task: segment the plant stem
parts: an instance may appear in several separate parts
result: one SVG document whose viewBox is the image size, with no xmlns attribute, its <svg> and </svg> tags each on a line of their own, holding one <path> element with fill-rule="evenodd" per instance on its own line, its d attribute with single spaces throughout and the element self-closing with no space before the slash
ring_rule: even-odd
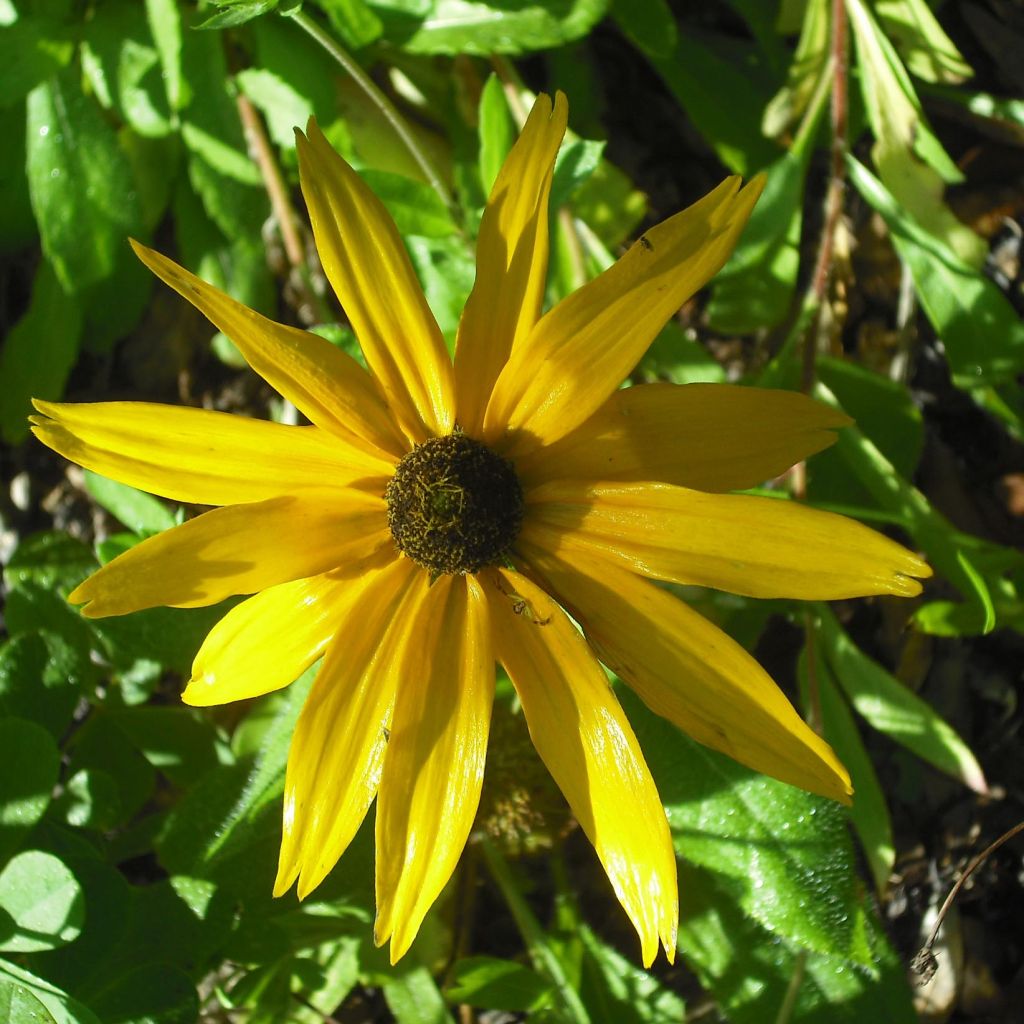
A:
<svg viewBox="0 0 1024 1024">
<path fill-rule="evenodd" d="M 378 110 L 396 134 L 415 162 L 429 184 L 442 200 L 458 224 L 460 213 L 433 162 L 411 132 L 391 102 L 354 58 L 310 16 L 300 8 L 287 13 L 295 22 L 326 50 L 351 78 Z"/>
</svg>

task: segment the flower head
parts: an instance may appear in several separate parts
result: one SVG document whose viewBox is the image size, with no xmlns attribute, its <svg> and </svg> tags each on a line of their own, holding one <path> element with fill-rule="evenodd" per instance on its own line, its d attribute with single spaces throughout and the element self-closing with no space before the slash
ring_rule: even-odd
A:
<svg viewBox="0 0 1024 1024">
<path fill-rule="evenodd" d="M 301 898 L 317 887 L 341 856 L 376 798 L 376 939 L 402 957 L 459 859 L 478 809 L 498 661 L 516 688 L 533 743 L 595 849 L 651 963 L 660 944 L 673 956 L 677 921 L 676 868 L 665 813 L 637 742 L 602 668 L 605 663 L 651 707 L 699 740 L 764 773 L 842 801 L 851 793 L 847 772 L 745 650 L 654 581 L 706 585 L 749 596 L 829 599 L 880 593 L 915 595 L 929 570 L 915 555 L 853 521 L 790 503 L 723 492 L 755 485 L 828 445 L 846 418 L 800 395 L 732 386 L 652 384 L 617 390 L 669 317 L 725 263 L 763 186 L 730 178 L 694 205 L 652 229 L 609 270 L 542 314 L 548 254 L 548 195 L 568 112 L 563 95 L 538 99 L 493 188 L 480 228 L 476 282 L 460 322 L 454 361 L 423 296 L 400 236 L 382 205 L 313 124 L 297 139 L 301 180 L 324 269 L 359 339 L 369 371 L 326 341 L 248 310 L 154 251 L 135 244 L 140 259 L 233 339 L 251 366 L 308 418 L 310 426 L 291 427 L 199 410 L 142 404 L 38 405 L 33 430 L 42 441 L 82 466 L 172 499 L 218 507 L 136 546 L 96 572 L 70 595 L 87 616 L 115 615 L 159 605 L 194 607 L 248 594 L 207 636 L 182 699 L 211 706 L 286 687 L 317 659 L 324 659 L 295 729 L 288 763 L 277 895 L 296 884 Z"/>
</svg>

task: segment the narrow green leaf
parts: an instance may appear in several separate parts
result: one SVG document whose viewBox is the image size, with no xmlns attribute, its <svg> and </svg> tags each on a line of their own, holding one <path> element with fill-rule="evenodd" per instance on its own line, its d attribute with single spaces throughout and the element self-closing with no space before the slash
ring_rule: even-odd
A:
<svg viewBox="0 0 1024 1024">
<path fill-rule="evenodd" d="M 398 1024 L 450 1024 L 451 1019 L 443 997 L 429 970 L 425 967 L 412 963 L 409 958 L 392 968 L 392 976 L 383 982 L 382 991 L 389 1008 Z"/>
<path fill-rule="evenodd" d="M 466 1004 L 477 1008 L 526 1012 L 539 1010 L 550 1004 L 553 988 L 550 983 L 530 968 L 513 961 L 481 956 L 460 959 L 453 965 L 445 987 L 445 993 L 449 1002 Z"/>
<path fill-rule="evenodd" d="M 222 0 L 220 9 L 195 25 L 195 29 L 220 30 L 239 26 L 274 10 L 279 6 L 280 0 Z"/>
<path fill-rule="evenodd" d="M 160 58 L 168 102 L 172 110 L 177 111 L 188 105 L 191 98 L 190 85 L 183 75 L 181 61 L 182 39 L 182 23 L 181 12 L 176 0 L 146 0 L 146 12 L 152 38 Z"/>
<path fill-rule="evenodd" d="M 141 213 L 130 167 L 114 133 L 92 98 L 83 94 L 78 75 L 66 70 L 37 87 L 29 94 L 27 124 L 27 169 L 31 202 L 40 231 L 44 251 L 65 291 L 73 292 L 103 278 L 112 271 L 118 249 L 126 244 L 127 237 L 141 232 Z"/>
<path fill-rule="evenodd" d="M 605 145 L 604 141 L 575 138 L 561 147 L 556 160 L 553 176 L 550 200 L 551 209 L 556 210 L 570 201 L 577 192 L 595 172 L 600 164 Z"/>
<path fill-rule="evenodd" d="M 299 92 L 292 84 L 266 68 L 249 68 L 238 73 L 236 79 L 242 91 L 263 114 L 266 119 L 268 132 L 275 144 L 285 150 L 295 150 L 295 127 L 304 129 L 313 112 L 313 106 L 310 100 Z"/>
<path fill-rule="evenodd" d="M 914 76 L 929 82 L 959 83 L 973 75 L 972 69 L 939 23 L 927 0 L 876 0 L 875 9 L 878 17 L 887 34 L 905 58 L 908 69 Z"/>
<path fill-rule="evenodd" d="M 7 860 L 41 818 L 49 805 L 60 767 L 60 754 L 52 737 L 41 725 L 21 718 L 0 718 L 0 864 Z"/>
<path fill-rule="evenodd" d="M 158 533 L 178 524 L 174 514 L 159 500 L 144 492 L 87 470 L 85 474 L 86 488 L 94 500 L 114 516 L 126 527 L 136 533 Z"/>
<path fill-rule="evenodd" d="M 454 234 L 456 228 L 443 201 L 430 186 L 399 174 L 377 170 L 360 170 L 360 175 L 387 208 L 402 235 L 413 235 L 431 238 L 443 238 Z"/>
<path fill-rule="evenodd" d="M 859 714 L 871 725 L 942 771 L 956 778 L 980 794 L 988 791 L 982 770 L 970 749 L 955 731 L 924 701 L 858 648 L 826 606 L 820 606 L 823 649 L 836 678 Z"/>
<path fill-rule="evenodd" d="M 495 53 L 515 54 L 556 47 L 586 35 L 606 13 L 611 0 L 552 0 L 546 3 L 510 0 L 434 0 L 423 17 L 390 5 L 374 5 L 375 12 L 383 24 L 384 38 L 410 53 L 488 56 Z"/>
<path fill-rule="evenodd" d="M 37 850 L 30 850 L 17 854 L 0 872 L 0 910 L 8 917 L 0 921 L 0 949 L 17 954 L 53 949 L 73 941 L 80 933 L 84 917 L 84 906 L 81 887 L 67 866 L 51 854 Z"/>
<path fill-rule="evenodd" d="M 500 79 L 492 72 L 482 90 L 479 105 L 479 167 L 481 180 L 485 194 L 489 194 L 500 170 L 516 138 L 515 126 L 511 116 Z"/>
<path fill-rule="evenodd" d="M 993 282 L 967 264 L 937 238 L 925 231 L 908 216 L 904 207 L 866 167 L 850 156 L 848 160 L 851 181 L 863 197 L 885 220 L 898 253 L 909 268 L 925 312 L 944 344 L 956 383 L 963 387 L 976 387 L 984 383 L 1012 379 L 1024 368 L 1024 325 L 1008 300 Z"/>
<path fill-rule="evenodd" d="M 346 46 L 357 50 L 367 46 L 379 38 L 384 29 L 380 20 L 364 0 L 315 0 L 327 14 L 332 27 L 338 32 Z"/>
<path fill-rule="evenodd" d="M 824 736 L 850 773 L 854 794 L 850 815 L 873 876 L 876 890 L 880 894 L 885 892 L 895 858 L 891 819 L 883 792 L 850 710 L 837 688 L 827 663 L 822 660 L 815 644 L 814 670 Z M 806 707 L 809 701 L 808 658 L 806 648 L 801 656 L 798 668 L 802 695 Z"/>
<path fill-rule="evenodd" d="M 33 286 L 31 302 L 24 316 L 11 328 L 0 349 L 0 379 L 4 380 L 0 393 L 0 435 L 10 443 L 18 443 L 28 435 L 32 398 L 59 400 L 62 396 L 66 380 L 77 358 L 82 330 L 82 312 L 78 298 L 63 288 L 49 263 L 44 260 L 39 266 Z"/>
</svg>

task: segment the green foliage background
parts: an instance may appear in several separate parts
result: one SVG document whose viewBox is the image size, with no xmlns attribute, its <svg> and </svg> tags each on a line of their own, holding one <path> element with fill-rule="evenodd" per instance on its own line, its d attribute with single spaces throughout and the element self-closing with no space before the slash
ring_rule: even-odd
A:
<svg viewBox="0 0 1024 1024">
<path fill-rule="evenodd" d="M 4 623 L 0 660 L 0 1019 L 64 1024 L 392 1020 L 422 1024 L 502 1010 L 550 1021 L 671 1022 L 708 999 L 734 1024 L 916 1020 L 903 960 L 881 924 L 901 837 L 890 810 L 928 794 L 968 802 L 989 785 L 969 742 L 921 694 L 920 648 L 1024 628 L 1023 558 L 1004 534 L 956 527 L 915 484 L 928 429 L 911 386 L 922 365 L 940 365 L 946 391 L 1016 451 L 1022 440 L 1020 288 L 993 263 L 995 229 L 954 214 L 949 196 L 971 190 L 971 149 L 1024 145 L 1024 99 L 1005 86 L 1014 76 L 981 48 L 970 64 L 946 30 L 950 5 L 917 0 L 722 0 L 707 4 L 620 0 L 215 0 L 0 0 L 0 257 L 3 261 L 0 428 L 4 441 Z M 26 438 L 30 397 L 186 399 L 288 420 L 290 412 L 245 375 L 236 349 L 161 291 L 125 244 L 129 235 L 155 246 L 261 313 L 316 329 L 351 350 L 354 342 L 328 293 L 297 203 L 294 129 L 314 114 L 334 144 L 365 177 L 394 214 L 441 327 L 451 341 L 473 278 L 473 242 L 485 196 L 537 87 L 568 92 L 571 129 L 554 174 L 551 302 L 605 267 L 645 223 L 675 211 L 644 191 L 645 153 L 630 153 L 601 125 L 624 54 L 648 76 L 639 87 L 681 132 L 666 148 L 687 162 L 672 183 L 682 206 L 727 172 L 768 172 L 768 187 L 733 258 L 700 301 L 668 325 L 632 378 L 805 387 L 858 420 L 807 472 L 766 491 L 855 515 L 924 552 L 938 575 L 921 602 L 805 606 L 689 591 L 686 596 L 743 642 L 790 666 L 788 683 L 854 774 L 853 812 L 758 776 L 697 745 L 622 694 L 666 803 L 679 857 L 683 911 L 679 967 L 640 971 L 633 940 L 588 851 L 556 828 L 531 858 L 481 831 L 410 955 L 395 969 L 372 944 L 372 835 L 365 833 L 311 900 L 271 899 L 285 756 L 308 679 L 242 707 L 198 713 L 175 700 L 201 638 L 224 610 L 153 610 L 114 620 L 84 621 L 63 597 L 100 562 L 181 520 L 184 511 L 89 473 L 61 482 L 63 467 Z M 867 301 L 848 254 L 871 238 L 893 287 L 881 298 L 882 345 L 858 331 Z M 953 22 L 998 32 L 998 3 Z M 797 641 L 787 660 L 770 651 L 778 629 Z M 606 157 L 606 141 L 626 157 L 625 169 Z M 388 123 L 395 112 L 413 144 Z"/>
</svg>

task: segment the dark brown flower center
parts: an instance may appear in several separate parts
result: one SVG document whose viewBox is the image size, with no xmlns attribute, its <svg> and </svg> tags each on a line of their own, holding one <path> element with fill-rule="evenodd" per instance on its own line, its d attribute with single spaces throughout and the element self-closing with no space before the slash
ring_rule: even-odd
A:
<svg viewBox="0 0 1024 1024">
<path fill-rule="evenodd" d="M 512 463 L 491 451 L 487 446 L 457 431 L 448 436 L 426 440 L 401 460 L 385 492 L 390 530 L 399 549 L 434 575 L 471 573 L 503 561 L 520 530 L 523 512 L 523 494 Z"/>
</svg>

